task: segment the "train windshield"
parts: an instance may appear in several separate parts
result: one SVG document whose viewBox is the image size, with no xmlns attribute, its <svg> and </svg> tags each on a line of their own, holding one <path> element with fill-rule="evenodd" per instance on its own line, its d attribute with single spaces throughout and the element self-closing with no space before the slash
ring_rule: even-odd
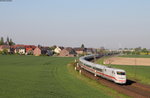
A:
<svg viewBox="0 0 150 98">
<path fill-rule="evenodd" d="M 125 72 L 121 72 L 117 71 L 117 74 L 120 75 L 125 75 Z"/>
</svg>

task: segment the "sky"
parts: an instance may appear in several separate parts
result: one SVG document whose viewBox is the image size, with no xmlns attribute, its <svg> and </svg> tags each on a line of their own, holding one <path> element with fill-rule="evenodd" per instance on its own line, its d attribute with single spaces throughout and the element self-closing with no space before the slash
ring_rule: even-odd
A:
<svg viewBox="0 0 150 98">
<path fill-rule="evenodd" d="M 98 48 L 103 46 L 106 48 L 112 49 L 125 48 L 125 47 L 130 48 L 138 47 L 140 46 L 144 48 L 150 48 L 150 0 L 13 0 L 10 2 L 6 2 L 0 1 L 0 36 L 5 38 L 8 36 L 13 39 L 16 44 L 23 44 L 38 45 L 38 44 L 46 46 L 50 46 L 54 45 L 63 46 L 80 47 L 82 43 L 87 47 L 91 47 Z"/>
</svg>

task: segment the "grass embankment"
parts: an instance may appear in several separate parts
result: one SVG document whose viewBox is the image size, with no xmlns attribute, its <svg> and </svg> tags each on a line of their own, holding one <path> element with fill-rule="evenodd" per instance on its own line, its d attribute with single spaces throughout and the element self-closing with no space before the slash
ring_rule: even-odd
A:
<svg viewBox="0 0 150 98">
<path fill-rule="evenodd" d="M 128 79 L 135 80 L 141 83 L 150 85 L 150 66 L 141 66 L 137 65 L 139 66 L 136 66 L 132 65 L 134 66 L 128 65 L 107 65 L 105 66 L 110 66 L 114 68 L 118 68 L 123 69 L 126 71 L 127 77 Z M 105 65 L 103 63 L 104 59 L 107 59 L 108 57 L 100 59 L 97 61 L 97 63 Z M 136 55 L 132 56 L 135 57 L 135 56 Z"/>
<path fill-rule="evenodd" d="M 124 97 L 124 96 L 117 93 L 116 92 L 111 90 L 110 92 L 108 88 L 101 87 L 100 84 L 96 83 L 96 81 L 91 80 L 78 74 L 73 68 L 74 67 L 70 68 L 72 66 L 67 66 L 68 63 L 74 60 L 74 58 L 70 58 L 52 57 L 47 57 L 21 56 L 0 56 L 0 97 L 3 98 L 92 98 L 115 97 L 117 96 Z"/>
</svg>

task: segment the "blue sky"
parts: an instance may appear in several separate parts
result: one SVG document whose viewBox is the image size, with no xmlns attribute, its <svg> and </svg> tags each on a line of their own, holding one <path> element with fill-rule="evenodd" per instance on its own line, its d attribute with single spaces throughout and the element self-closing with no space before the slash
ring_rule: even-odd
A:
<svg viewBox="0 0 150 98">
<path fill-rule="evenodd" d="M 0 2 L 0 36 L 6 37 L 8 36 L 12 38 L 16 43 L 21 44 L 33 44 L 37 45 L 39 44 L 49 46 L 53 45 L 68 46 L 76 47 L 81 46 L 82 43 L 89 47 L 95 47 L 97 48 L 103 46 L 107 48 L 134 47 L 142 46 L 143 47 L 150 48 L 149 41 L 150 43 L 150 0 L 14 0 L 11 2 Z"/>
</svg>

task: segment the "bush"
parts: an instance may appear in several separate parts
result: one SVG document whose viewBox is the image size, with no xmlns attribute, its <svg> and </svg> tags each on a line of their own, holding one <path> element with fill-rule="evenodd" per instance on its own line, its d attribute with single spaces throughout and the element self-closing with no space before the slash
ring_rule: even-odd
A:
<svg viewBox="0 0 150 98">
<path fill-rule="evenodd" d="M 3 55 L 8 55 L 9 53 L 7 49 L 5 49 L 0 53 Z"/>
<path fill-rule="evenodd" d="M 0 55 L 1 54 L 4 52 L 0 51 Z"/>
</svg>

